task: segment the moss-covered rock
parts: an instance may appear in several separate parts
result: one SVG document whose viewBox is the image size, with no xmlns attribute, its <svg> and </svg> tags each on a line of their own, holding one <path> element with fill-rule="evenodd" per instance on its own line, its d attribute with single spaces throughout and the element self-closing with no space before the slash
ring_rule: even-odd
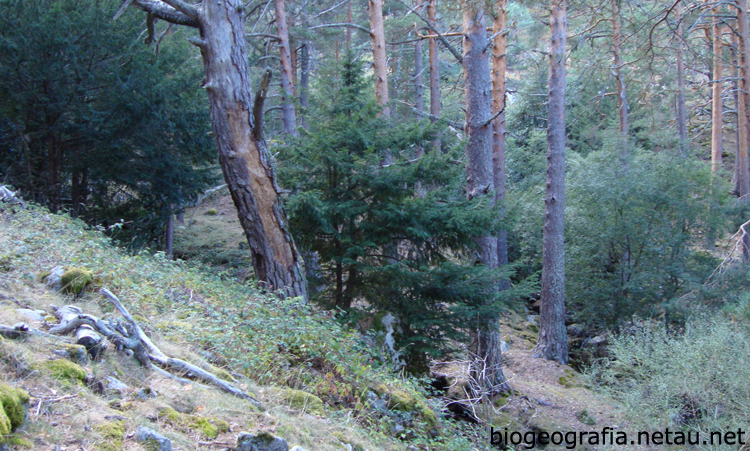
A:
<svg viewBox="0 0 750 451">
<path fill-rule="evenodd" d="M 289 389 L 282 389 L 281 394 L 282 398 L 293 408 L 315 414 L 324 414 L 324 403 L 320 398 L 310 393 L 301 390 Z"/>
<path fill-rule="evenodd" d="M 439 422 L 437 414 L 421 399 L 408 391 L 404 389 L 383 384 L 379 384 L 371 389 L 382 396 L 385 395 L 389 400 L 389 409 L 418 415 L 431 427 L 439 426 Z"/>
<path fill-rule="evenodd" d="M 13 387 L 9 385 L 0 384 L 0 436 L 7 435 L 23 424 L 28 406 L 29 396 L 24 390 Z"/>
<path fill-rule="evenodd" d="M 98 445 L 98 449 L 102 451 L 117 451 L 122 450 L 122 444 L 125 431 L 124 425 L 122 421 L 113 421 L 96 425 L 95 428 L 101 435 L 104 440 Z"/>
<path fill-rule="evenodd" d="M 224 433 L 230 431 L 230 426 L 228 422 L 214 417 L 205 417 L 198 415 L 191 415 L 183 414 L 170 407 L 166 407 L 159 410 L 159 415 L 164 421 L 181 430 L 186 431 L 200 431 L 209 439 L 213 439 L 217 437 L 219 433 Z"/>
<path fill-rule="evenodd" d="M 79 268 L 70 268 L 64 272 L 61 278 L 61 290 L 66 293 L 77 295 L 83 291 L 87 285 L 93 282 L 93 273 L 87 270 Z"/>
<path fill-rule="evenodd" d="M 50 373 L 53 376 L 60 379 L 78 382 L 82 382 L 86 380 L 86 371 L 79 365 L 71 361 L 64 359 L 55 360 L 44 362 L 44 366 Z"/>
</svg>

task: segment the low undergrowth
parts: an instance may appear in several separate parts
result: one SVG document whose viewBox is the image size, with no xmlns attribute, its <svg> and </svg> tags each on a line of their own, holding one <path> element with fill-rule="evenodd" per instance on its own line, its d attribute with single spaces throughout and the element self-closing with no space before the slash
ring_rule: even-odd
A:
<svg viewBox="0 0 750 451">
<path fill-rule="evenodd" d="M 750 328 L 747 321 L 747 297 L 743 302 L 712 316 L 696 315 L 686 321 L 684 328 L 670 328 L 662 322 L 649 321 L 633 324 L 612 340 L 611 347 L 612 359 L 595 365 L 590 371 L 591 380 L 603 391 L 621 401 L 629 411 L 629 415 L 646 430 L 698 431 L 703 439 L 713 432 L 720 433 L 746 431 L 750 421 L 750 393 L 747 389 L 747 382 L 750 378 Z M 738 449 L 727 445 L 722 447 L 704 445 L 702 449 Z"/>
<path fill-rule="evenodd" d="M 439 418 L 422 393 L 417 381 L 401 378 L 371 365 L 373 356 L 356 333 L 343 328 L 331 312 L 317 311 L 296 299 L 281 301 L 272 293 L 263 292 L 251 283 L 239 283 L 227 273 L 206 270 L 197 264 L 168 260 L 163 253 L 143 252 L 133 255 L 120 251 L 99 230 L 64 215 L 54 215 L 32 206 L 29 210 L 0 211 L 0 288 L 6 293 L 19 293 L 43 289 L 40 275 L 57 266 L 82 268 L 93 273 L 93 280 L 80 295 L 53 294 L 60 303 L 94 303 L 105 316 L 113 310 L 96 292 L 98 287 L 106 287 L 118 296 L 148 332 L 153 333 L 166 349 L 181 350 L 185 359 L 201 360 L 224 371 L 225 375 L 248 381 L 267 397 L 300 413 L 272 425 L 279 435 L 307 430 L 294 422 L 303 421 L 306 414 L 326 417 L 334 424 L 345 425 L 346 444 L 360 440 L 369 444 L 368 449 L 398 449 L 403 441 L 439 450 L 476 449 L 477 445 Z M 310 431 L 303 442 L 329 443 L 330 437 L 317 437 L 322 431 Z M 311 394 L 301 403 L 287 395 L 292 389 Z M 386 406 L 382 411 L 372 408 L 374 398 Z M 254 428 L 268 427 L 262 418 Z M 330 449 L 322 444 L 315 449 Z"/>
</svg>

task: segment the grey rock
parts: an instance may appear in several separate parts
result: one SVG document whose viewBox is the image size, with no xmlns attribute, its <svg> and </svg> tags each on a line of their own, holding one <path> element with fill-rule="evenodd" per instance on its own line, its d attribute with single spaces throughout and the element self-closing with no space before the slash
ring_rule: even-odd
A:
<svg viewBox="0 0 750 451">
<path fill-rule="evenodd" d="M 510 348 L 510 345 L 507 343 L 509 342 L 503 341 L 501 339 L 501 352 L 504 353 L 508 352 Z"/>
<path fill-rule="evenodd" d="M 580 324 L 575 323 L 567 326 L 567 333 L 572 336 L 579 337 L 583 336 L 585 333 L 584 327 Z"/>
<path fill-rule="evenodd" d="M 140 399 L 149 399 L 154 398 L 157 396 L 155 391 L 153 390 L 149 387 L 145 387 L 140 389 L 134 394 L 135 398 Z"/>
<path fill-rule="evenodd" d="M 128 389 L 128 385 L 117 379 L 111 376 L 108 376 L 107 379 L 108 383 L 107 384 L 107 389 L 112 390 L 122 391 Z"/>
<path fill-rule="evenodd" d="M 65 271 L 62 266 L 56 266 L 51 270 L 49 275 L 45 277 L 43 281 L 44 281 L 46 285 L 54 290 L 59 291 L 61 288 L 61 278 Z"/>
<path fill-rule="evenodd" d="M 16 312 L 23 316 L 32 321 L 39 322 L 41 323 L 43 321 L 47 314 L 44 310 L 35 310 L 22 308 L 20 309 L 16 309 Z"/>
<path fill-rule="evenodd" d="M 299 446 L 296 445 L 289 450 L 290 451 L 309 451 Z"/>
<path fill-rule="evenodd" d="M 172 451 L 172 446 L 171 441 L 157 432 L 151 429 L 141 426 L 139 426 L 134 437 L 136 441 L 143 442 L 152 442 L 158 445 L 157 451 Z"/>
<path fill-rule="evenodd" d="M 274 436 L 266 432 L 261 432 L 255 435 L 245 432 L 238 434 L 236 451 L 289 451 L 289 447 L 286 441 L 282 438 Z"/>
</svg>

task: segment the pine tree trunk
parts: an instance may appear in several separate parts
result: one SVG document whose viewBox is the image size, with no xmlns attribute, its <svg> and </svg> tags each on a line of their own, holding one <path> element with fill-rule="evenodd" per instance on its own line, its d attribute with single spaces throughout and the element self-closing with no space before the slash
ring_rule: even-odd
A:
<svg viewBox="0 0 750 451">
<path fill-rule="evenodd" d="M 685 94 L 685 72 L 683 55 L 684 51 L 683 26 L 682 23 L 682 0 L 676 5 L 676 13 L 678 24 L 676 36 L 677 42 L 676 60 L 677 72 L 677 80 L 678 88 L 676 106 L 676 116 L 678 132 L 680 154 L 684 156 L 687 154 L 687 116 Z"/>
<path fill-rule="evenodd" d="M 369 0 L 369 11 L 372 42 L 373 65 L 375 80 L 375 98 L 377 103 L 383 106 L 382 115 L 386 117 L 390 117 L 387 73 L 387 66 L 383 16 L 382 12 L 383 0 Z"/>
<path fill-rule="evenodd" d="M 283 114 L 284 132 L 293 136 L 299 136 L 296 127 L 296 118 L 294 104 L 294 91 L 292 83 L 293 77 L 293 70 L 291 58 L 290 45 L 285 12 L 285 0 L 275 0 L 275 21 L 278 34 L 280 38 L 279 48 L 281 61 L 281 71 L 280 75 L 282 91 L 282 101 L 281 105 Z"/>
<path fill-rule="evenodd" d="M 538 342 L 535 348 L 535 356 L 568 363 L 568 343 L 565 322 L 565 308 L 564 201 L 565 161 L 565 80 L 566 76 L 565 59 L 566 37 L 566 0 L 552 0 L 550 25 L 551 33 L 551 43 L 549 85 L 549 98 L 548 145 L 544 223 L 543 234 L 543 268 L 541 285 L 540 328 Z"/>
<path fill-rule="evenodd" d="M 437 38 L 431 36 L 428 40 L 430 73 L 430 110 L 431 120 L 434 124 L 436 118 L 440 116 L 441 104 L 441 96 L 439 80 L 439 67 Z M 436 27 L 437 10 L 437 0 L 429 0 L 427 5 L 428 19 L 431 26 Z M 438 138 L 432 142 L 432 150 L 439 153 L 441 149 L 441 140 Z"/>
<path fill-rule="evenodd" d="M 300 121 L 302 128 L 307 129 L 308 127 L 307 114 L 309 106 L 309 90 L 310 68 L 310 49 L 313 43 L 309 42 L 304 42 L 301 48 L 300 69 L 300 84 L 299 88 L 300 106 Z"/>
<path fill-rule="evenodd" d="M 306 296 L 306 281 L 301 268 L 299 256 L 287 228 L 286 219 L 280 201 L 275 172 L 268 149 L 260 133 L 260 124 L 254 124 L 253 107 L 246 50 L 242 0 L 216 0 L 202 2 L 198 14 L 202 42 L 199 42 L 206 72 L 205 88 L 209 99 L 213 133 L 222 170 L 238 212 L 238 216 L 249 243 L 256 275 L 266 288 L 279 291 L 283 296 Z"/>
<path fill-rule="evenodd" d="M 506 87 L 506 47 L 507 35 L 504 31 L 507 23 L 506 0 L 497 0 L 495 6 L 493 25 L 492 79 L 493 83 L 492 108 L 492 115 L 499 114 L 492 122 L 493 168 L 495 192 L 495 201 L 499 203 L 504 201 L 506 192 L 505 136 L 506 132 L 505 107 Z M 508 265 L 508 255 L 507 231 L 501 230 L 497 239 L 498 265 Z M 499 289 L 510 289 L 510 281 L 504 278 L 500 283 Z"/>
<path fill-rule="evenodd" d="M 720 8 L 714 8 L 713 11 L 714 16 L 712 45 L 713 49 L 713 72 L 712 76 L 713 80 L 712 93 L 712 142 L 711 146 L 712 164 L 712 172 L 717 173 L 723 165 L 722 157 L 723 151 L 723 113 L 722 90 L 722 84 L 719 80 L 723 77 L 722 70 L 722 39 L 719 16 L 720 12 Z"/>
<path fill-rule="evenodd" d="M 424 109 L 424 99 L 423 76 L 422 77 L 423 69 L 423 58 L 422 41 L 418 38 L 415 43 L 414 72 L 413 78 L 415 91 L 415 106 L 418 111 L 422 112 Z M 416 24 L 415 26 L 415 32 L 417 31 Z"/>
<path fill-rule="evenodd" d="M 628 134 L 629 130 L 628 117 L 628 111 L 629 107 L 627 99 L 627 92 L 623 72 L 624 64 L 622 54 L 622 38 L 621 15 L 619 4 L 619 0 L 611 0 L 613 10 L 612 23 L 612 39 L 614 59 L 613 64 L 613 74 L 615 79 L 617 92 L 617 101 L 619 124 L 619 143 L 621 155 L 624 160 L 628 157 L 629 153 L 628 144 Z"/>
<path fill-rule="evenodd" d="M 467 163 L 466 167 L 467 183 L 467 191 L 470 198 L 488 196 L 494 191 L 491 114 L 492 85 L 490 75 L 488 50 L 489 46 L 485 25 L 486 21 L 486 12 L 476 4 L 465 2 L 463 6 L 463 26 L 464 30 L 463 45 L 463 61 L 465 78 L 466 120 L 467 143 L 466 148 Z M 472 366 L 472 375 L 483 393 L 490 393 L 507 389 L 507 384 L 502 371 L 502 359 L 500 347 L 499 322 L 497 315 L 480 319 L 476 342 L 476 353 L 478 357 Z M 476 238 L 479 250 L 479 261 L 491 269 L 497 267 L 497 238 L 488 235 Z"/>
<path fill-rule="evenodd" d="M 739 91 L 738 102 L 738 126 L 739 136 L 737 160 L 737 169 L 738 195 L 742 197 L 750 193 L 750 169 L 748 166 L 748 141 L 750 125 L 747 112 L 748 100 L 748 89 L 750 89 L 750 72 L 748 69 L 749 60 L 748 55 L 750 48 L 750 38 L 748 34 L 747 0 L 737 0 L 736 4 L 737 8 L 738 52 Z"/>
</svg>

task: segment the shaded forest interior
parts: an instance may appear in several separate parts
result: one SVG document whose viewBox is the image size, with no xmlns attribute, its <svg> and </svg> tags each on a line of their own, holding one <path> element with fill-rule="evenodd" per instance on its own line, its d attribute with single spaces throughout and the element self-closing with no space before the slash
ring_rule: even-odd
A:
<svg viewBox="0 0 750 451">
<path fill-rule="evenodd" d="M 12 187 L 24 199 L 70 215 L 102 229 L 129 251 L 164 250 L 172 258 L 175 220 L 197 204 L 208 189 L 227 183 L 246 241 L 239 244 L 247 256 L 221 261 L 223 277 L 245 276 L 262 289 L 336 312 L 338 320 L 364 334 L 385 329 L 391 335 L 377 364 L 394 371 L 427 374 L 431 361 L 462 357 L 469 361 L 470 389 L 480 400 L 497 399 L 512 389 L 503 373 L 501 323 L 510 313 L 535 316 L 539 329 L 534 356 L 591 370 L 602 389 L 625 401 L 633 395 L 614 379 L 628 378 L 647 388 L 651 372 L 629 373 L 590 358 L 583 348 L 593 338 L 615 333 L 606 361 L 641 361 L 625 343 L 654 340 L 690 347 L 690 334 L 747 334 L 750 191 L 750 42 L 747 1 L 721 2 L 599 0 L 542 2 L 402 0 L 273 0 L 201 2 L 163 1 L 0 0 L 0 183 Z M 662 401 L 678 412 L 688 404 L 710 409 L 707 391 Z M 727 425 L 742 420 L 726 405 Z M 717 316 L 707 322 L 698 313 Z"/>
</svg>

